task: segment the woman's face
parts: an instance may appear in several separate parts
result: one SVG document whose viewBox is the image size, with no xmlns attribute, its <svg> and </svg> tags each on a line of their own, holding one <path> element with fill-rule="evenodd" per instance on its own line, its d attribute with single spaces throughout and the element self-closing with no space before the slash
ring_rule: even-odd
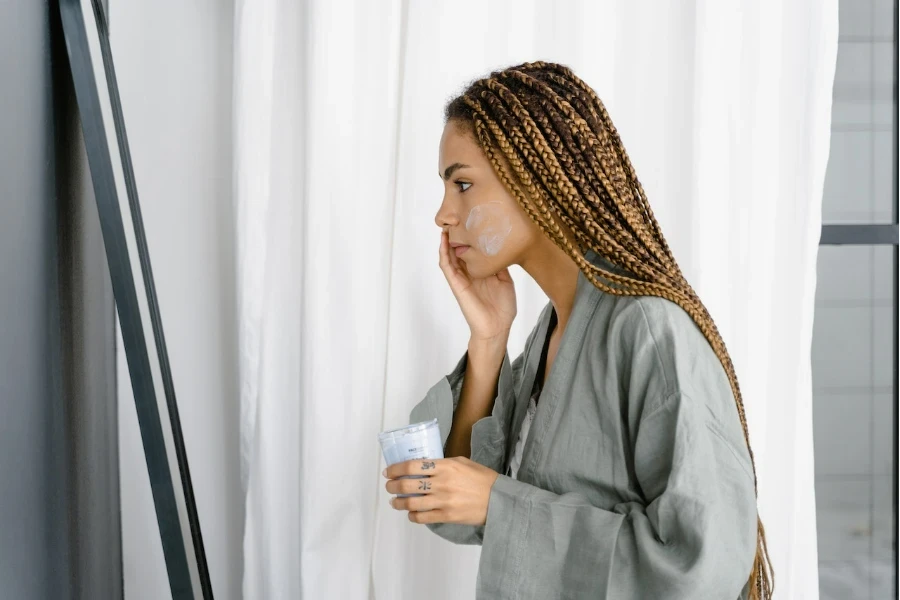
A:
<svg viewBox="0 0 900 600">
<path fill-rule="evenodd" d="M 489 160 L 475 141 L 473 135 L 455 121 L 449 121 L 444 129 L 439 148 L 439 173 L 444 185 L 443 201 L 435 217 L 436 224 L 449 233 L 451 249 L 465 265 L 471 278 L 487 277 L 513 264 L 521 264 L 526 254 L 541 245 L 545 237 L 508 191 L 495 173 Z"/>
</svg>

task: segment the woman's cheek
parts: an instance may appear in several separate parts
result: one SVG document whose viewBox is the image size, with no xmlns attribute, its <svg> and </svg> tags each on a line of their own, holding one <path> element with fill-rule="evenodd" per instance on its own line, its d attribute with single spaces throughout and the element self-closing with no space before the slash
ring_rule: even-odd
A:
<svg viewBox="0 0 900 600">
<path fill-rule="evenodd" d="M 472 207 L 467 217 L 465 226 L 467 231 L 476 236 L 476 247 L 485 255 L 491 257 L 498 255 L 512 232 L 512 222 L 503 204 L 498 201 L 492 201 Z"/>
</svg>

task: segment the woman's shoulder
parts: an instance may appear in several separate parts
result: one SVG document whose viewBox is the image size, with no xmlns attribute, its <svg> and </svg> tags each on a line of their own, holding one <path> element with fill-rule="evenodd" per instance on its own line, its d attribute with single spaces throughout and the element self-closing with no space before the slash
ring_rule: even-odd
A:
<svg viewBox="0 0 900 600">
<path fill-rule="evenodd" d="M 609 307 L 610 317 L 616 321 L 624 331 L 636 335 L 647 336 L 667 345 L 680 344 L 695 344 L 706 340 L 698 324 L 685 308 L 670 299 L 650 295 L 630 296 L 616 296 L 608 294 L 613 299 Z"/>
<path fill-rule="evenodd" d="M 582 282 L 597 299 L 596 306 L 591 322 L 596 327 L 605 328 L 613 324 L 623 334 L 631 338 L 636 337 L 657 338 L 661 343 L 672 344 L 694 344 L 707 341 L 696 321 L 680 304 L 668 299 L 651 295 L 618 295 L 605 292 L 597 288 L 581 275 Z M 628 273 L 592 251 L 587 251 L 584 256 L 594 264 L 622 274 Z"/>
<path fill-rule="evenodd" d="M 707 396 L 730 392 L 730 384 L 724 368 L 697 322 L 682 306 L 668 299 L 655 296 L 619 296 L 596 290 L 601 296 L 588 325 L 589 336 L 588 346 L 597 349 L 606 361 L 612 357 L 618 370 L 631 374 L 644 373 L 645 379 L 658 379 L 657 394 L 663 396 L 679 392 Z"/>
<path fill-rule="evenodd" d="M 614 337 L 618 343 L 628 345 L 633 342 L 650 343 L 663 349 L 709 345 L 699 326 L 692 316 L 681 306 L 675 302 L 665 298 L 648 295 L 626 296 L 607 293 L 595 288 L 592 292 L 600 296 L 590 320 L 588 328 L 607 337 Z"/>
</svg>

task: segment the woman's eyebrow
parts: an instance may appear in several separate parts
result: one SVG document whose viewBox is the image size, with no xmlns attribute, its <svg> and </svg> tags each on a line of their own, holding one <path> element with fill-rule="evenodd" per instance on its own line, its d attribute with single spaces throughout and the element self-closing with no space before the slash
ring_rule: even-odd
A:
<svg viewBox="0 0 900 600">
<path fill-rule="evenodd" d="M 451 165 L 444 171 L 443 178 L 445 181 L 449 179 L 453 173 L 457 170 L 465 168 L 471 168 L 469 165 L 463 164 L 457 162 Z M 441 175 L 439 171 L 439 178 Z"/>
</svg>

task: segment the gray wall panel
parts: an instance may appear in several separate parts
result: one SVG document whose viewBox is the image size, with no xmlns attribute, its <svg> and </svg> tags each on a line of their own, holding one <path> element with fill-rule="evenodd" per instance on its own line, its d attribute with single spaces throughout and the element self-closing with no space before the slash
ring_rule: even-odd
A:
<svg viewBox="0 0 900 600">
<path fill-rule="evenodd" d="M 53 3 L 39 0 L 0 0 L 0 599 L 122 598 L 122 582 L 115 379 L 114 302 L 61 29 Z"/>
<path fill-rule="evenodd" d="M 66 598 L 68 590 L 65 437 L 64 408 L 62 404 L 55 252 L 56 234 L 52 87 L 48 3 L 34 0 L 0 0 L 0 203 L 0 478 L 0 598 Z"/>
</svg>

